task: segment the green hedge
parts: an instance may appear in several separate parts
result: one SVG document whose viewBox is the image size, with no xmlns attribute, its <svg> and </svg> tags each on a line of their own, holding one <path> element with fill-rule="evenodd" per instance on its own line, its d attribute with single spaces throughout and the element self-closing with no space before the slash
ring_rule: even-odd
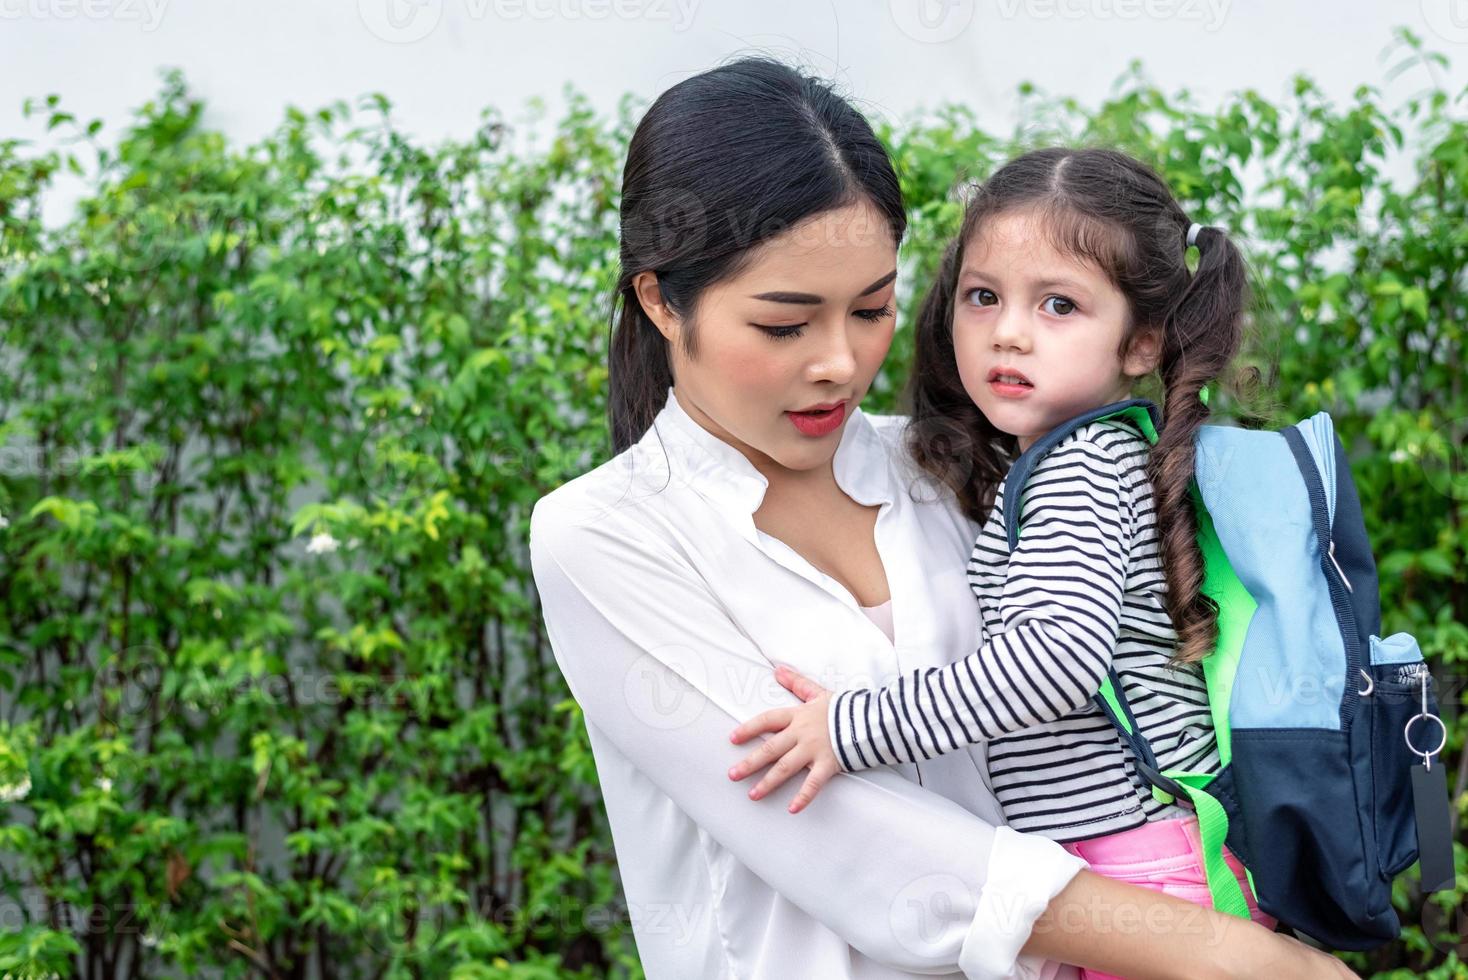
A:
<svg viewBox="0 0 1468 980">
<path fill-rule="evenodd" d="M 572 92 L 565 116 L 509 126 L 492 110 L 468 139 L 427 146 L 396 127 L 383 96 L 288 116 L 261 142 L 239 147 L 201 124 L 202 107 L 175 73 L 114 141 L 49 98 L 30 106 L 43 145 L 0 141 L 0 888 L 0 973 L 18 977 L 640 977 L 584 727 L 550 656 L 526 562 L 527 515 L 536 498 L 605 458 L 607 302 L 615 274 L 618 171 L 638 107 L 628 101 L 609 119 Z M 1230 227 L 1248 244 L 1262 299 L 1250 352 L 1269 397 L 1248 410 L 1279 422 L 1329 408 L 1351 453 L 1382 571 L 1385 629 L 1415 631 L 1444 685 L 1456 799 L 1465 788 L 1460 665 L 1468 656 L 1465 298 L 1460 270 L 1468 256 L 1468 138 L 1462 97 L 1433 85 L 1400 106 L 1368 86 L 1337 106 L 1304 78 L 1278 103 L 1246 91 L 1211 109 L 1150 85 L 1138 67 L 1095 110 L 1024 88 L 1024 131 L 995 136 L 955 106 L 885 129 L 913 214 L 904 256 L 903 324 L 961 210 L 951 189 L 1022 147 L 1055 141 L 1115 143 L 1161 167 L 1197 219 Z M 1457 891 L 1436 896 L 1426 912 L 1409 873 L 1396 894 L 1407 927 L 1401 944 L 1347 959 L 1364 974 L 1458 976 Z M 43 228 L 39 210 L 64 168 L 84 177 L 88 194 L 63 226 Z M 911 352 L 903 326 L 867 407 L 892 410 Z M 1441 62 L 1404 33 L 1397 49 L 1405 69 L 1429 80 Z"/>
</svg>

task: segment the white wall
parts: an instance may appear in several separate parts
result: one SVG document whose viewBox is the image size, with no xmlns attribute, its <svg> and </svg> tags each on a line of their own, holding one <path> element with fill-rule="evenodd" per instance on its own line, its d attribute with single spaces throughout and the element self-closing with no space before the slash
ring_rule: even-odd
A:
<svg viewBox="0 0 1468 980">
<path fill-rule="evenodd" d="M 1303 70 L 1342 100 L 1363 81 L 1378 84 L 1395 100 L 1429 83 L 1421 68 L 1387 81 L 1393 26 L 1407 26 L 1453 60 L 1441 78 L 1456 91 L 1468 84 L 1468 0 L 1338 0 L 1312 3 L 1253 0 L 694 0 L 0 0 L 0 137 L 45 137 L 41 125 L 21 119 L 21 98 L 56 92 L 80 118 L 102 117 L 112 128 L 157 90 L 159 66 L 179 66 L 208 107 L 207 123 L 247 141 L 276 126 L 287 103 L 310 110 L 333 100 L 381 90 L 395 102 L 399 123 L 423 138 L 469 133 L 482 106 L 495 103 L 514 119 L 532 94 L 555 102 L 568 81 L 607 107 L 628 89 L 646 96 L 736 53 L 760 50 L 795 59 L 838 79 L 871 115 L 898 115 L 942 101 L 966 101 L 991 125 L 1012 125 L 1016 84 L 1025 80 L 1093 104 L 1135 57 L 1166 90 L 1188 87 L 1206 104 L 1235 89 L 1254 88 L 1274 99 L 1287 93 L 1289 77 Z M 51 219 L 66 203 L 58 198 L 47 210 Z"/>
</svg>

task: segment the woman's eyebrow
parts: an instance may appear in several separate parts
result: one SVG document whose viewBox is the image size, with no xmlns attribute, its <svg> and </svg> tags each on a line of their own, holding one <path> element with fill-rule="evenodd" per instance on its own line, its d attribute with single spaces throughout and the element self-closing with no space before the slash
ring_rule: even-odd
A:
<svg viewBox="0 0 1468 980">
<path fill-rule="evenodd" d="M 819 305 L 825 302 L 824 298 L 815 294 L 792 292 L 777 291 L 758 294 L 751 297 L 758 300 L 799 305 Z M 897 273 L 895 269 L 890 272 L 863 290 L 858 296 L 866 296 L 876 292 L 895 280 Z"/>
</svg>

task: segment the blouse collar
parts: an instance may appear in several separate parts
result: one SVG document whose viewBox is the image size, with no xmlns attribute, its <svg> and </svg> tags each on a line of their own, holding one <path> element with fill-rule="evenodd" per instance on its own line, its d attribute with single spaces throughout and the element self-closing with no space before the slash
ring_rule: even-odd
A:
<svg viewBox="0 0 1468 980">
<path fill-rule="evenodd" d="M 687 480 L 696 491 L 744 517 L 751 516 L 761 505 L 769 483 L 743 453 L 703 427 L 683 409 L 670 385 L 665 403 L 641 442 L 655 456 L 665 453 L 674 473 Z M 846 421 L 833 460 L 833 473 L 839 487 L 857 502 L 867 506 L 892 502 L 894 481 L 885 444 L 868 418 L 858 406 Z"/>
</svg>

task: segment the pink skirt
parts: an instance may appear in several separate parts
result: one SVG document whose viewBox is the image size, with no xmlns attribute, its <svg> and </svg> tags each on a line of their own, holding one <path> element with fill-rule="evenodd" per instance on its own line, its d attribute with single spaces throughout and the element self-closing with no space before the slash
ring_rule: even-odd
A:
<svg viewBox="0 0 1468 980">
<path fill-rule="evenodd" d="M 1095 838 L 1061 844 L 1067 851 L 1086 860 L 1094 872 L 1113 879 L 1143 886 L 1211 908 L 1212 900 L 1206 877 L 1199 827 L 1195 816 L 1151 822 L 1130 830 Z M 1224 858 L 1240 883 L 1253 921 L 1273 930 L 1277 920 L 1258 909 L 1243 866 L 1225 846 Z M 1124 980 L 1110 974 L 1081 969 L 1082 980 Z"/>
</svg>

